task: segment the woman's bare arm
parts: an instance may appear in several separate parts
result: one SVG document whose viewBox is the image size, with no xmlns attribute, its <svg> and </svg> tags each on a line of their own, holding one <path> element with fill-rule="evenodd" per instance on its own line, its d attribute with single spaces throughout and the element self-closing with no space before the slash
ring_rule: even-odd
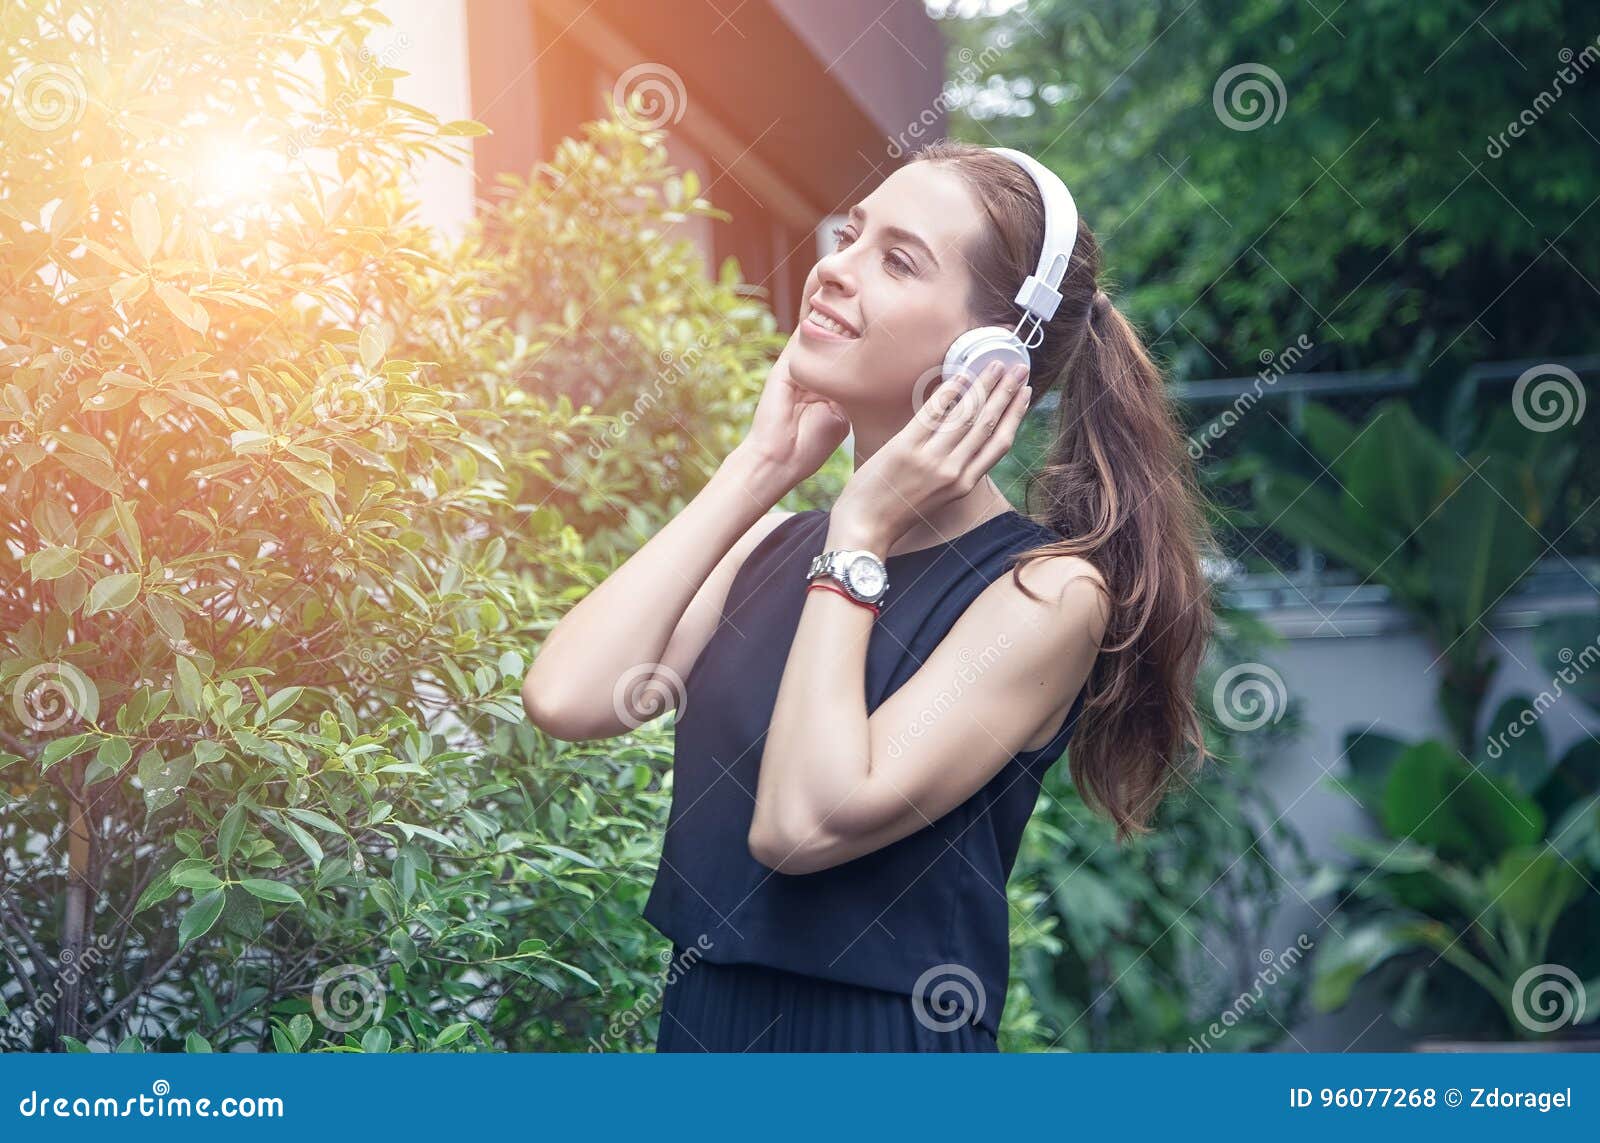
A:
<svg viewBox="0 0 1600 1143">
<path fill-rule="evenodd" d="M 787 513 L 768 512 L 793 485 L 783 469 L 752 449 L 736 448 L 684 509 L 577 604 L 550 630 L 524 680 L 521 699 L 531 721 L 549 734 L 568 741 L 608 738 L 622 733 L 675 705 L 681 684 L 718 623 L 729 585 L 745 556 Z"/>
</svg>

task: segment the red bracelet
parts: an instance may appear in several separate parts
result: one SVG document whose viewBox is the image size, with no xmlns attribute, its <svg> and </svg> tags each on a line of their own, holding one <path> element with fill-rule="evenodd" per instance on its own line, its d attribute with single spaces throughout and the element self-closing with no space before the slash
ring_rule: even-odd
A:
<svg viewBox="0 0 1600 1143">
<path fill-rule="evenodd" d="M 808 590 L 812 588 L 821 588 L 835 592 L 850 601 L 871 611 L 875 617 L 880 613 L 877 605 L 856 599 L 841 588 L 834 584 L 820 580 L 814 580 L 808 586 Z"/>
</svg>

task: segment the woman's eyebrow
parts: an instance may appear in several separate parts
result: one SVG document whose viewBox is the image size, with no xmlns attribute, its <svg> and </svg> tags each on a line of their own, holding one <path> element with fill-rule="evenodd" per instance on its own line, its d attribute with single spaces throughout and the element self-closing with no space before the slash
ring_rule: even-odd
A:
<svg viewBox="0 0 1600 1143">
<path fill-rule="evenodd" d="M 936 268 L 939 268 L 939 263 L 930 245 L 915 233 L 904 228 L 892 225 L 886 225 L 882 228 L 890 237 L 896 240 L 906 242 L 921 248 Z M 865 223 L 867 216 L 863 207 L 857 204 L 849 208 L 848 216 L 851 220 Z"/>
</svg>

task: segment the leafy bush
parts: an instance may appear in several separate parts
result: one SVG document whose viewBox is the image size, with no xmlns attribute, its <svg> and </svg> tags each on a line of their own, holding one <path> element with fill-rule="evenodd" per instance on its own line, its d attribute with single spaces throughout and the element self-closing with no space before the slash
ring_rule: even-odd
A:
<svg viewBox="0 0 1600 1143">
<path fill-rule="evenodd" d="M 384 17 L 359 3 L 285 5 L 243 22 L 229 4 L 140 9 L 73 0 L 8 5 L 0 15 L 0 74 L 12 75 L 0 137 L 12 175 L 0 191 L 0 536 L 8 577 L 0 602 L 0 855 L 0 987 L 6 1043 L 16 1047 L 356 1049 L 635 1047 L 649 1040 L 633 1016 L 656 986 L 660 942 L 637 919 L 665 812 L 669 730 L 648 725 L 595 751 L 545 738 L 525 723 L 515 691 L 540 630 L 703 481 L 760 383 L 775 324 L 728 264 L 710 281 L 692 245 L 666 234 L 674 220 L 713 213 L 693 181 L 665 166 L 659 139 L 604 120 L 505 192 L 453 249 L 415 221 L 405 187 L 410 167 L 481 127 L 447 123 L 392 97 L 397 70 L 365 45 Z"/>
<path fill-rule="evenodd" d="M 1350 791 L 1384 831 L 1381 839 L 1343 838 L 1356 862 L 1338 876 L 1341 933 L 1318 968 L 1312 999 L 1324 1011 L 1340 1008 L 1365 978 L 1402 1027 L 1459 1037 L 1536 1039 L 1573 1036 L 1571 1026 L 1595 1020 L 1600 1010 L 1582 999 L 1600 994 L 1600 896 L 1592 888 L 1600 873 L 1600 743 L 1586 735 L 1560 756 L 1548 748 L 1539 719 L 1565 689 L 1594 706 L 1598 695 L 1589 672 L 1600 654 L 1595 617 L 1591 613 L 1551 621 L 1535 635 L 1540 662 L 1551 673 L 1551 688 L 1534 699 L 1515 695 L 1502 703 L 1471 758 L 1436 740 L 1409 744 L 1375 732 L 1352 736 L 1346 743 Z"/>
<path fill-rule="evenodd" d="M 1244 732 L 1219 723 L 1207 728 L 1212 759 L 1163 802 L 1153 835 L 1119 846 L 1108 822 L 1085 807 L 1072 784 L 1065 756 L 1052 767 L 1022 843 L 1009 891 L 1012 908 L 1012 981 L 1001 1031 L 1003 1048 L 1021 1050 L 1244 1050 L 1277 1042 L 1310 985 L 1310 974 L 1288 971 L 1299 955 L 1265 949 L 1266 931 L 1286 887 L 1294 894 L 1311 871 L 1302 840 L 1267 799 L 1255 772 L 1260 761 L 1294 732 L 1295 718 L 1289 703 L 1274 697 L 1255 728 Z M 1210 659 L 1196 690 L 1201 709 L 1211 709 L 1222 667 L 1255 658 L 1276 637 L 1247 613 L 1224 608 Z M 1042 417 L 1025 420 L 1015 448 L 996 468 L 996 478 L 1013 502 L 1027 503 L 1028 473 L 1036 471 L 1049 444 L 1050 428 Z"/>
<path fill-rule="evenodd" d="M 1051 771 L 1024 840 L 1013 885 L 1013 985 L 1002 1030 L 1008 1050 L 1133 1051 L 1246 1050 L 1278 1042 L 1310 984 L 1310 975 L 1290 972 L 1298 957 L 1266 948 L 1266 931 L 1286 887 L 1303 884 L 1310 869 L 1302 843 L 1263 794 L 1248 759 L 1215 740 L 1211 748 L 1226 756 L 1164 802 L 1152 836 L 1118 847 L 1110 826 L 1084 806 L 1067 776 L 1065 758 Z"/>
<path fill-rule="evenodd" d="M 1568 426 L 1549 432 L 1530 432 L 1513 409 L 1499 408 L 1463 456 L 1420 423 L 1405 404 L 1389 400 L 1378 405 L 1359 429 L 1324 405 L 1309 403 L 1303 420 L 1311 458 L 1264 466 L 1256 481 L 1256 510 L 1291 541 L 1309 543 L 1362 576 L 1387 586 L 1396 605 L 1414 617 L 1443 659 L 1438 699 L 1461 749 L 1468 750 L 1497 661 L 1480 620 L 1531 568 L 1549 547 L 1541 530 L 1560 498 L 1577 455 Z M 1319 482 L 1329 470 L 1336 485 L 1331 490 Z"/>
</svg>

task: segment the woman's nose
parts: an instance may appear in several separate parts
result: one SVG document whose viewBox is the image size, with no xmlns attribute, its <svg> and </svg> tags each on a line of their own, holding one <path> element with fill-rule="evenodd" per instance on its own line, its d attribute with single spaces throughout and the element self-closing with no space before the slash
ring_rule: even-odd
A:
<svg viewBox="0 0 1600 1143">
<path fill-rule="evenodd" d="M 825 256 L 818 262 L 817 269 L 819 284 L 831 284 L 838 293 L 853 293 L 853 275 L 846 261 L 847 251 L 839 251 Z"/>
</svg>

